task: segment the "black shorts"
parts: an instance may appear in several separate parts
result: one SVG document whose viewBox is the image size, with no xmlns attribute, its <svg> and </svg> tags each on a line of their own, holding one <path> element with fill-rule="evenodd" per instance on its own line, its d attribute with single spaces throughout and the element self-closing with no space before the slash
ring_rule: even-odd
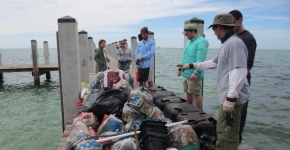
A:
<svg viewBox="0 0 290 150">
<path fill-rule="evenodd" d="M 138 82 L 144 82 L 148 81 L 148 79 L 150 67 L 146 68 L 138 68 Z"/>
</svg>

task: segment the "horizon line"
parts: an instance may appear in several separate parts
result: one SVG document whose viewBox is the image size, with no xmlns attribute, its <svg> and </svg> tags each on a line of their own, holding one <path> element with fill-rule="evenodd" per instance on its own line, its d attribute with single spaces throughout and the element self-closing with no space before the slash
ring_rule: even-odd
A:
<svg viewBox="0 0 290 150">
<path fill-rule="evenodd" d="M 185 49 L 181 47 L 162 47 L 158 46 L 157 48 L 156 46 L 156 49 L 160 48 L 161 49 L 170 48 L 171 49 L 175 49 L 173 48 L 178 49 Z M 282 51 L 286 50 L 286 51 L 290 50 L 290 49 L 255 49 L 258 50 L 284 50 Z M 0 50 L 9 49 L 32 49 L 30 48 L 0 48 Z M 210 47 L 207 49 L 220 49 L 218 48 L 214 48 Z M 56 47 L 54 48 L 48 48 L 51 49 L 58 49 Z M 41 47 L 39 48 L 44 48 L 42 47 Z"/>
</svg>

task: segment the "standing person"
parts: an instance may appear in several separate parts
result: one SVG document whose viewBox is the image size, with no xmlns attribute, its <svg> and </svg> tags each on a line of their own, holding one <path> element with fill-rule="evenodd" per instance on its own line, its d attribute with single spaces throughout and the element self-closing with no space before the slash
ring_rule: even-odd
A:
<svg viewBox="0 0 290 150">
<path fill-rule="evenodd" d="M 217 72 L 216 76 L 217 81 L 216 86 L 220 104 L 219 108 L 219 112 L 217 126 L 217 133 L 216 150 L 237 150 L 239 143 L 239 133 L 241 113 L 250 95 L 250 88 L 246 78 L 247 74 L 247 48 L 242 40 L 236 36 L 235 36 L 234 32 L 233 27 L 236 26 L 233 22 L 233 17 L 229 14 L 220 14 L 215 16 L 213 24 L 208 27 L 212 28 L 217 38 L 221 41 L 222 45 L 218 54 L 211 60 L 199 63 L 195 63 L 178 65 L 181 70 L 191 68 L 195 68 L 204 70 L 209 69 L 217 68 Z"/>
<path fill-rule="evenodd" d="M 116 44 L 116 53 L 118 57 L 118 69 L 120 70 L 127 71 L 130 67 L 132 61 L 131 58 L 131 51 L 130 49 L 126 47 L 126 40 L 122 40 L 121 43 L 121 48 L 118 48 L 118 44 Z"/>
<path fill-rule="evenodd" d="M 241 12 L 237 10 L 232 10 L 232 11 L 228 13 L 231 14 L 233 17 L 233 23 L 239 26 L 234 28 L 234 29 L 238 37 L 242 39 L 242 40 L 246 46 L 248 51 L 247 68 L 247 79 L 249 84 L 251 84 L 251 77 L 250 70 L 252 69 L 254 62 L 255 57 L 256 47 L 257 46 L 256 41 L 254 37 L 249 31 L 245 30 L 242 23 L 243 21 L 243 17 Z M 241 143 L 242 139 L 242 134 L 245 124 L 247 115 L 248 101 L 245 104 L 244 110 L 242 111 L 241 118 L 239 136 L 239 143 Z"/>
<path fill-rule="evenodd" d="M 109 64 L 110 60 L 107 56 L 105 49 L 104 49 L 106 45 L 106 41 L 102 39 L 101 39 L 98 44 L 99 47 L 95 50 L 94 59 L 96 62 L 96 69 L 95 71 L 96 73 L 101 72 L 107 70 L 107 61 Z"/>
<path fill-rule="evenodd" d="M 153 74 L 153 69 L 151 66 L 149 70 L 148 81 L 147 80 L 148 84 L 148 87 L 153 87 L 153 78 L 152 80 Z M 143 40 L 141 33 L 140 35 L 139 33 L 138 38 L 139 42 Z"/>
<path fill-rule="evenodd" d="M 155 53 L 156 46 L 155 45 L 155 41 L 148 37 L 149 33 L 148 29 L 147 27 L 143 27 L 140 31 L 140 33 L 142 36 L 143 40 L 138 43 L 135 54 L 135 60 L 138 65 L 138 78 L 139 86 L 144 86 L 146 81 L 148 81 L 149 71 L 152 64 L 152 57 Z"/>
<path fill-rule="evenodd" d="M 187 24 L 184 30 L 183 34 L 188 37 L 188 42 L 187 42 L 183 52 L 182 59 L 182 64 L 189 63 L 194 63 L 201 62 L 205 61 L 207 53 L 208 47 L 208 41 L 197 33 L 197 29 L 195 25 L 193 24 Z M 195 101 L 196 101 L 195 105 L 200 111 L 202 107 L 202 98 L 201 93 L 202 83 L 202 79 L 204 75 L 204 71 L 203 70 L 193 69 L 189 69 L 182 72 L 178 71 L 176 76 L 183 76 L 183 90 L 186 94 L 186 97 L 187 103 L 192 104 L 193 100 L 193 96 L 195 96 Z"/>
</svg>

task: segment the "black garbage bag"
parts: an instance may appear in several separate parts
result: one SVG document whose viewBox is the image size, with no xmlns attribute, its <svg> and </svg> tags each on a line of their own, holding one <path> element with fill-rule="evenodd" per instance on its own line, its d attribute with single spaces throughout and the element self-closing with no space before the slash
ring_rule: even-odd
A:
<svg viewBox="0 0 290 150">
<path fill-rule="evenodd" d="M 105 87 L 107 88 L 99 89 L 92 89 L 91 93 L 83 104 L 82 107 L 82 111 L 85 112 L 93 112 L 100 120 L 99 116 L 103 116 L 105 114 L 116 114 L 116 117 L 121 118 L 122 114 L 122 110 L 124 106 L 128 99 L 128 94 L 120 90 L 111 88 L 109 87 Z"/>
</svg>

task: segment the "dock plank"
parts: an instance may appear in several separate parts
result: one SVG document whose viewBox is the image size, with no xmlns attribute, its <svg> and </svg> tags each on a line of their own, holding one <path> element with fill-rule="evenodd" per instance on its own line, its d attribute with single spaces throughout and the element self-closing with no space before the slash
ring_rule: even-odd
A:
<svg viewBox="0 0 290 150">
<path fill-rule="evenodd" d="M 58 146 L 58 150 L 65 150 L 65 148 L 64 148 L 67 138 L 71 132 L 73 128 L 72 124 L 73 120 L 69 120 L 67 123 L 67 125 L 65 127 L 65 131 L 64 131 L 59 144 Z"/>
<path fill-rule="evenodd" d="M 1 65 L 0 68 L 0 72 L 26 72 L 33 71 L 33 65 L 31 64 L 24 64 L 20 65 Z M 43 71 L 43 72 L 48 71 L 58 71 L 59 69 L 58 64 L 51 64 L 47 65 L 43 64 L 39 64 L 39 66 L 38 67 L 40 72 Z"/>
</svg>

